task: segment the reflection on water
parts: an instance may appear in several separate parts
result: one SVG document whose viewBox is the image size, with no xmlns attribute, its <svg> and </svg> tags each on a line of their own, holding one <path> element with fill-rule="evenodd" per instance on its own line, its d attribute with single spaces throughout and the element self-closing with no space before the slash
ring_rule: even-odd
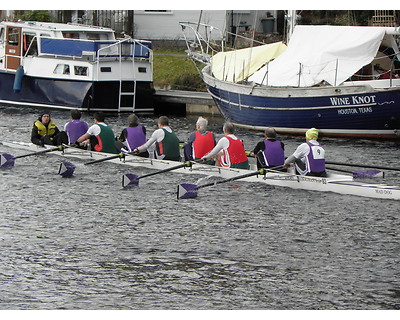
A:
<svg viewBox="0 0 400 320">
<path fill-rule="evenodd" d="M 121 189 L 121 175 L 134 169 L 108 163 L 84 166 L 82 160 L 73 160 L 76 168 L 74 177 L 65 179 L 57 175 L 60 158 L 50 154 L 18 159 L 14 168 L 0 171 L 1 180 L 0 191 L 2 196 L 0 220 L 1 255 L 0 260 L 0 309 L 396 309 L 400 309 L 399 202 L 289 189 L 236 181 L 202 189 L 196 199 L 176 200 L 176 186 L 180 183 L 208 183 L 207 178 L 171 172 L 142 179 L 139 188 Z M 341 141 L 327 139 L 322 141 L 326 148 L 328 157 L 334 161 L 363 162 L 399 167 L 399 147 L 392 143 L 379 143 L 363 141 Z M 32 123 L 39 113 L 38 109 L 0 108 L 0 140 L 28 141 Z M 194 127 L 197 117 L 172 118 L 171 123 L 181 140 L 185 140 Z M 251 149 L 262 138 L 259 133 L 239 129 L 238 136 L 244 139 L 247 149 Z M 126 115 L 108 117 L 108 122 L 118 134 L 125 125 Z M 303 138 L 283 137 L 288 156 Z M 52 115 L 60 128 L 68 119 L 69 111 L 53 111 Z M 142 117 L 150 135 L 156 128 L 156 117 Z M 210 119 L 211 128 L 221 137 L 223 119 Z M 385 183 L 400 184 L 399 172 L 388 172 Z M 0 151 L 18 155 L 26 152 L 0 146 Z M 137 168 L 134 173 L 140 175 L 149 173 L 151 169 Z"/>
</svg>

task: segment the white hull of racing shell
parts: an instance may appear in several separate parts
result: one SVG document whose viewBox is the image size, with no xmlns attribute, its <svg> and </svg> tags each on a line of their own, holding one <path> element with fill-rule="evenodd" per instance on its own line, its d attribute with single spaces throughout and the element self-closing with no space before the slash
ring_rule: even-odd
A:
<svg viewBox="0 0 400 320">
<path fill-rule="evenodd" d="M 328 192 L 374 198 L 400 200 L 400 187 L 381 184 L 377 184 L 365 183 L 361 181 L 355 181 L 351 175 L 328 173 L 327 177 L 321 177 L 301 176 L 290 173 L 285 173 L 271 170 L 264 175 L 256 175 L 241 179 L 244 181 L 251 182 L 264 183 L 272 186 L 287 187 L 295 189 L 324 192 Z M 241 169 L 225 168 L 196 163 L 194 162 L 191 167 L 185 167 L 173 170 L 180 173 L 213 176 L 219 177 L 223 179 L 229 179 L 243 175 L 252 171 Z M 180 162 L 145 158 L 131 155 L 127 155 L 123 160 L 117 158 L 106 161 L 133 167 L 143 167 L 158 170 L 164 170 L 181 164 Z M 113 155 L 106 153 L 89 151 L 76 148 L 69 147 L 61 151 L 54 151 L 51 153 L 68 158 L 75 158 L 90 161 L 104 159 Z M 31 143 L 15 142 L 4 142 L 3 140 L 2 144 L 11 148 L 28 150 L 34 152 L 43 150 L 45 149 Z M 45 146 L 48 148 L 54 148 L 54 146 Z"/>
</svg>

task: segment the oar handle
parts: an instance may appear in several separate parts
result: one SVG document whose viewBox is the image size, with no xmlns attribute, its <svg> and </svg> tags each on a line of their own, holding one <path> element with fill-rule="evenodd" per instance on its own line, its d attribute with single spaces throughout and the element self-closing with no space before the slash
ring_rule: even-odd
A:
<svg viewBox="0 0 400 320">
<path fill-rule="evenodd" d="M 48 149 L 47 149 L 40 151 L 28 154 L 22 155 L 13 158 L 16 159 L 30 156 L 35 155 L 46 153 L 54 151 L 63 151 L 64 147 L 62 146 L 57 146 L 59 147 Z"/>
<path fill-rule="evenodd" d="M 353 171 L 349 170 L 342 169 L 330 167 L 328 166 L 326 166 L 326 170 L 327 169 L 340 172 L 349 173 L 353 173 Z"/>
<path fill-rule="evenodd" d="M 84 165 L 94 164 L 97 163 L 102 162 L 113 159 L 120 158 L 122 158 L 126 155 L 122 153 L 122 155 L 120 154 L 104 158 L 95 160 L 88 162 L 87 161 Z"/>
<path fill-rule="evenodd" d="M 168 168 L 154 172 L 138 177 L 138 179 L 155 175 L 170 171 L 181 168 L 185 167 L 189 167 L 191 166 L 191 162 L 189 161 L 186 162 L 180 165 L 178 165 L 174 167 Z"/>
<path fill-rule="evenodd" d="M 358 167 L 362 168 L 379 169 L 385 170 L 400 171 L 400 168 L 391 167 L 383 166 L 377 166 L 362 164 L 356 164 L 340 162 L 327 161 L 324 163 L 329 164 L 347 166 Z"/>
<path fill-rule="evenodd" d="M 242 175 L 226 179 L 208 183 L 203 185 L 198 186 L 198 189 L 205 187 L 212 186 L 216 184 L 219 184 L 236 180 L 249 177 L 256 175 L 263 175 L 265 174 L 265 170 L 263 169 L 261 169 L 255 172 L 251 172 L 247 174 Z"/>
<path fill-rule="evenodd" d="M 133 151 L 129 151 L 131 152 L 123 153 L 121 152 L 117 155 L 112 156 L 101 159 L 99 159 L 87 162 L 85 165 L 93 164 L 110 160 L 118 158 L 125 158 L 126 155 L 137 155 L 137 153 Z"/>
</svg>

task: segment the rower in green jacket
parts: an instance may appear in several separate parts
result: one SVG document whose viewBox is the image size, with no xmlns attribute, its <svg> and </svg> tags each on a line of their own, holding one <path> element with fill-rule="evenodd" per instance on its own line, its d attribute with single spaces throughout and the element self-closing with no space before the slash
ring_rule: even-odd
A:
<svg viewBox="0 0 400 320">
<path fill-rule="evenodd" d="M 115 135 L 112 129 L 104 123 L 105 119 L 104 113 L 100 112 L 96 112 L 94 115 L 94 125 L 91 126 L 86 133 L 77 139 L 77 143 L 82 145 L 86 147 L 89 143 L 92 151 L 98 151 L 117 154 L 118 151 L 115 146 Z"/>
<path fill-rule="evenodd" d="M 169 124 L 169 119 L 165 116 L 161 116 L 158 120 L 158 129 L 154 131 L 152 135 L 145 144 L 136 148 L 134 151 L 138 153 L 142 152 L 146 150 L 156 142 L 156 147 L 154 151 L 154 158 L 167 160 L 180 161 L 180 152 L 179 139 L 170 127 Z"/>
</svg>

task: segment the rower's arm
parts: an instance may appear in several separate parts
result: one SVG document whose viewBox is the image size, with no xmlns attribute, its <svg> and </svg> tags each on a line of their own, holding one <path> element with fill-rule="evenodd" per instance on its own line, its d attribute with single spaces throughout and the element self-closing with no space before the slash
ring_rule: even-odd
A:
<svg viewBox="0 0 400 320">
<path fill-rule="evenodd" d="M 32 129 L 31 136 L 31 142 L 37 145 L 42 145 L 41 136 L 38 132 L 38 130 L 37 126 L 34 125 Z"/>
<path fill-rule="evenodd" d="M 140 152 L 144 151 L 150 147 L 151 145 L 157 141 L 162 141 L 165 135 L 163 130 L 161 129 L 157 129 L 157 130 L 153 132 L 152 136 L 150 137 L 146 143 L 136 149 Z"/>
<path fill-rule="evenodd" d="M 215 156 L 222 150 L 228 147 L 229 147 L 229 140 L 224 137 L 220 139 L 217 144 L 209 153 L 202 157 L 202 159 L 207 159 L 211 158 Z"/>
<path fill-rule="evenodd" d="M 285 165 L 288 165 L 295 162 L 297 159 L 293 154 L 289 156 L 285 161 Z"/>
<path fill-rule="evenodd" d="M 79 143 L 80 143 L 90 138 L 90 134 L 86 133 L 85 134 L 78 138 L 77 141 Z"/>
</svg>

